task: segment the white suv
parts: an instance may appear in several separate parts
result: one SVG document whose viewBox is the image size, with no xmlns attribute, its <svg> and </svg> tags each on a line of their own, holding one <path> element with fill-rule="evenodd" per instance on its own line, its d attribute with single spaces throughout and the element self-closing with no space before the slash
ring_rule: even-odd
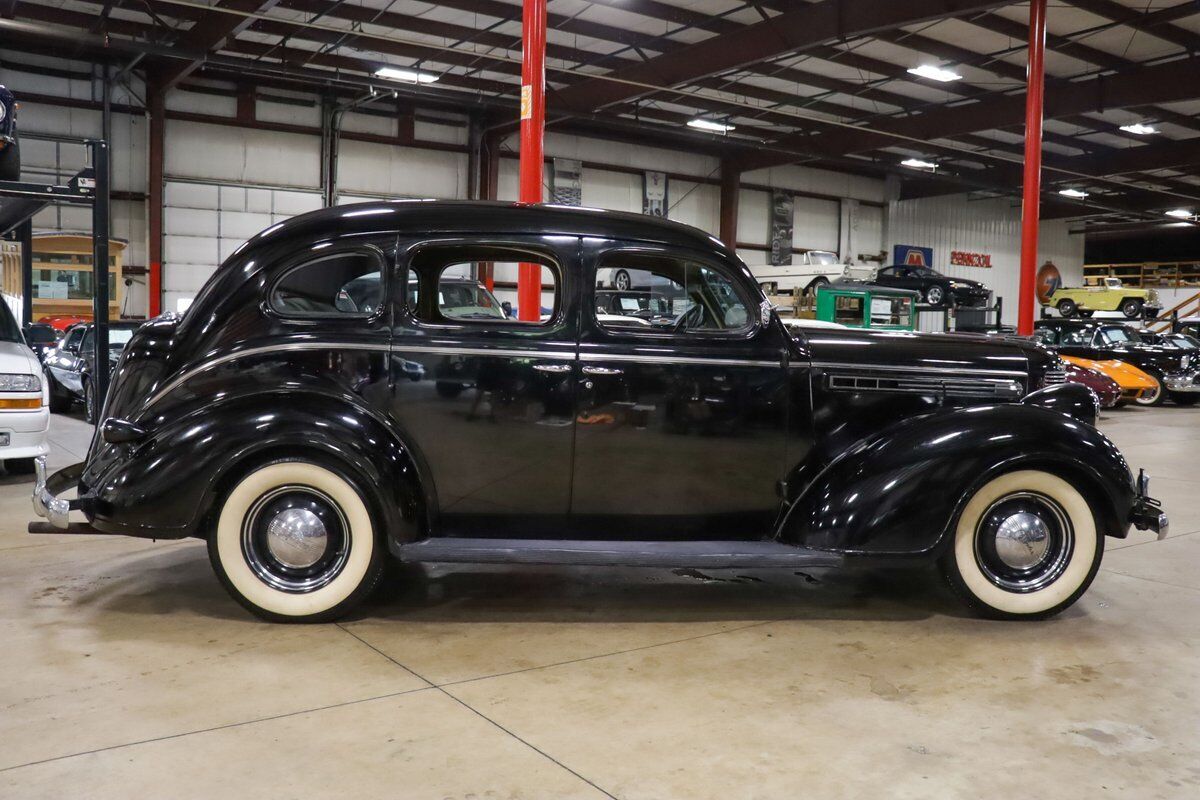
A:
<svg viewBox="0 0 1200 800">
<path fill-rule="evenodd" d="M 41 376 L 41 368 L 37 358 L 26 344 L 18 326 L 6 302 L 0 302 L 0 458 L 10 474 L 32 474 L 35 468 L 34 458 L 48 454 L 48 434 L 49 416 L 47 388 Z"/>
</svg>

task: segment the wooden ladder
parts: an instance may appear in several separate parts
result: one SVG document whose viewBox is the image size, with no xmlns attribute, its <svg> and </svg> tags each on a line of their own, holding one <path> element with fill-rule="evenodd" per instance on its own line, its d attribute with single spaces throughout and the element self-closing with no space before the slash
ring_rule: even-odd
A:
<svg viewBox="0 0 1200 800">
<path fill-rule="evenodd" d="M 1153 320 L 1146 323 L 1146 327 L 1153 332 L 1160 333 L 1170 332 L 1173 318 L 1184 318 L 1195 315 L 1200 314 L 1200 291 L 1182 301 L 1172 308 L 1167 310 L 1160 314 Z"/>
</svg>

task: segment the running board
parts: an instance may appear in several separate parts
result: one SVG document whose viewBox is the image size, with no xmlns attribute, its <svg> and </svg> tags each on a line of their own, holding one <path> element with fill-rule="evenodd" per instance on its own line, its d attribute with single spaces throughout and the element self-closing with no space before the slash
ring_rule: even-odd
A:
<svg viewBox="0 0 1200 800">
<path fill-rule="evenodd" d="M 404 561 L 487 564 L 623 566 L 674 568 L 772 568 L 839 567 L 845 563 L 841 554 L 805 549 L 776 542 L 750 541 L 606 541 L 464 538 L 442 537 L 399 545 L 397 555 Z"/>
</svg>

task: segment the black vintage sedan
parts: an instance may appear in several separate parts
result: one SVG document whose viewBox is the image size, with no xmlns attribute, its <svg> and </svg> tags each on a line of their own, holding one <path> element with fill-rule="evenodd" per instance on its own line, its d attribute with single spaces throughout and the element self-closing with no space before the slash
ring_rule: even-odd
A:
<svg viewBox="0 0 1200 800">
<path fill-rule="evenodd" d="M 1136 402 L 1142 405 L 1160 405 L 1168 398 L 1181 405 L 1191 405 L 1200 400 L 1200 358 L 1189 350 L 1147 342 L 1132 327 L 1118 322 L 1048 318 L 1035 323 L 1035 336 L 1037 340 L 1065 355 L 1094 360 L 1116 359 L 1138 367 L 1159 383 L 1160 391 L 1143 395 Z"/>
<path fill-rule="evenodd" d="M 983 307 L 988 305 L 991 293 L 983 284 L 972 280 L 947 276 L 927 267 L 906 265 L 894 265 L 878 269 L 872 282 L 880 285 L 917 291 L 927 305 L 937 308 L 949 306 Z"/>
<path fill-rule="evenodd" d="M 1083 387 L 1062 384 L 1055 356 L 1036 344 L 963 336 L 784 327 L 737 256 L 700 230 L 646 216 L 554 207 L 458 202 L 389 202 L 328 208 L 275 225 L 244 244 L 218 269 L 183 318 L 159 318 L 134 333 L 119 363 L 87 461 L 38 480 L 32 532 L 112 533 L 143 537 L 205 539 L 215 572 L 234 598 L 259 616 L 278 621 L 326 621 L 347 612 L 382 580 L 386 560 L 476 563 L 805 568 L 879 564 L 938 564 L 951 585 L 974 610 L 996 618 L 1041 618 L 1066 608 L 1084 592 L 1098 570 L 1106 536 L 1125 537 L 1131 526 L 1165 532 L 1168 520 L 1113 444 L 1095 428 L 1095 398 Z M 465 308 L 441 288 L 498 263 L 537 265 L 543 285 L 540 306 L 528 321 Z M 597 270 L 642 270 L 681 299 L 670 323 L 597 312 Z M 364 278 L 380 281 L 377 308 L 345 303 L 344 288 Z M 461 365 L 463 392 L 438 392 L 440 365 L 450 359 Z M 84 512 L 87 523 L 67 523 L 72 508 Z"/>
<path fill-rule="evenodd" d="M 96 422 L 97 405 L 92 378 L 95 360 L 94 323 L 80 323 L 69 329 L 57 346 L 45 353 L 42 359 L 45 376 L 49 391 L 51 413 L 67 413 L 75 402 L 83 402 L 87 422 Z M 115 368 L 121 353 L 140 323 L 113 323 L 109 329 L 109 356 L 110 368 Z"/>
</svg>

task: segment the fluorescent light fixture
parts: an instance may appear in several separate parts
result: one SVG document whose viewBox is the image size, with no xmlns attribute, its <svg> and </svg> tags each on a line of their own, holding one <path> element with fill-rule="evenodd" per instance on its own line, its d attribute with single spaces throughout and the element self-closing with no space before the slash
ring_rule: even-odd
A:
<svg viewBox="0 0 1200 800">
<path fill-rule="evenodd" d="M 1121 130 L 1132 134 L 1143 135 L 1158 133 L 1157 129 L 1150 125 L 1138 122 L 1133 124 L 1119 126 Z"/>
<path fill-rule="evenodd" d="M 1191 219 L 1193 216 L 1193 212 L 1189 209 L 1179 208 L 1177 209 L 1173 209 L 1165 212 L 1167 216 L 1182 219 Z"/>
<path fill-rule="evenodd" d="M 901 165 L 913 168 L 922 169 L 936 170 L 938 165 L 936 163 L 930 162 L 915 158 L 908 158 L 901 162 Z"/>
<path fill-rule="evenodd" d="M 917 67 L 908 69 L 907 72 L 914 75 L 941 82 L 949 82 L 962 79 L 961 75 L 951 70 L 940 68 L 932 65 L 924 64 Z"/>
<path fill-rule="evenodd" d="M 735 126 L 701 118 L 697 118 L 688 121 L 687 126 L 701 130 L 719 133 L 727 133 L 736 129 Z"/>
<path fill-rule="evenodd" d="M 1073 188 L 1059 190 L 1060 195 L 1072 198 L 1082 199 L 1087 197 L 1089 193 Z"/>
<path fill-rule="evenodd" d="M 430 73 L 420 72 L 415 70 L 386 66 L 380 68 L 375 71 L 374 75 L 381 78 L 417 84 L 428 84 L 438 81 L 438 76 Z"/>
</svg>

